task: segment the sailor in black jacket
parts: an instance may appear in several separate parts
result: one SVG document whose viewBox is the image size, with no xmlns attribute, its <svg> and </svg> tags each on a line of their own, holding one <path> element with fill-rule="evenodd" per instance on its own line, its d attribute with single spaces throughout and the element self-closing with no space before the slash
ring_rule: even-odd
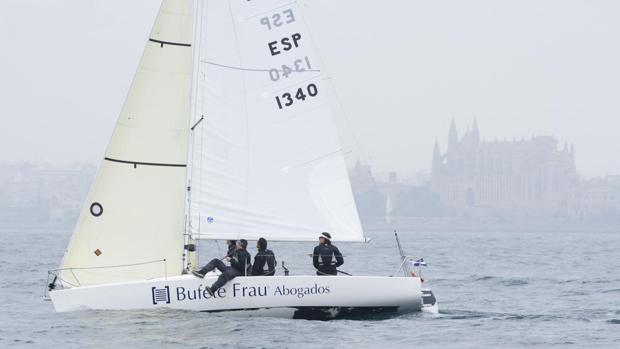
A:
<svg viewBox="0 0 620 349">
<path fill-rule="evenodd" d="M 337 247 L 331 244 L 331 235 L 324 231 L 319 237 L 320 244 L 314 248 L 313 255 L 313 265 L 317 270 L 316 275 L 337 275 L 337 268 L 344 264 L 344 259 Z M 336 261 L 332 262 L 335 256 Z"/>
<path fill-rule="evenodd" d="M 230 267 L 226 266 L 220 259 L 213 259 L 199 271 L 193 271 L 194 275 L 200 278 L 203 278 L 205 274 L 217 268 L 222 273 L 211 287 L 207 287 L 206 289 L 212 297 L 215 291 L 237 276 L 250 275 L 251 271 L 251 255 L 246 251 L 247 245 L 247 241 L 243 239 L 237 241 L 236 246 L 236 250 L 232 257 L 227 256 L 223 259 L 229 260 L 231 265 Z"/>
<path fill-rule="evenodd" d="M 236 240 L 228 240 L 226 241 L 227 247 L 227 252 L 226 257 L 232 258 L 236 252 Z"/>
<path fill-rule="evenodd" d="M 257 247 L 258 251 L 255 257 L 254 262 L 252 269 L 252 276 L 273 276 L 275 273 L 275 267 L 276 261 L 274 253 L 271 250 L 267 249 L 267 240 L 261 237 L 257 242 Z M 266 263 L 267 265 L 267 270 L 263 270 Z"/>
</svg>

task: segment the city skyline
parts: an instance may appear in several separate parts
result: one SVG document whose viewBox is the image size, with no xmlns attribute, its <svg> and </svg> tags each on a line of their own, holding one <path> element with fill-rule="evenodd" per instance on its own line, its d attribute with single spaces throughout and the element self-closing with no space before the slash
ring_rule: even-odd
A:
<svg viewBox="0 0 620 349">
<path fill-rule="evenodd" d="M 432 170 L 433 153 L 436 147 L 442 153 L 447 151 L 450 140 L 450 131 L 443 132 L 445 137 L 437 136 L 434 142 L 428 146 L 429 150 L 429 166 L 417 168 L 413 171 L 409 171 L 401 172 L 394 168 L 378 168 L 374 162 L 372 157 L 365 157 L 355 153 L 348 153 L 348 168 L 353 169 L 357 162 L 361 161 L 365 165 L 369 165 L 372 169 L 373 175 L 377 178 L 387 178 L 392 173 L 398 174 L 398 179 L 405 179 L 415 177 L 422 175 L 430 175 Z M 550 137 L 556 139 L 553 134 L 546 134 L 542 135 L 532 133 L 529 137 L 511 138 L 495 136 L 487 137 L 479 130 L 479 123 L 477 117 L 471 118 L 471 124 L 467 123 L 465 128 L 459 128 L 458 123 L 456 118 L 452 117 L 450 123 L 450 129 L 454 128 L 458 135 L 469 133 L 470 128 L 477 128 L 482 142 L 522 142 L 531 140 L 537 137 Z M 95 158 L 88 161 L 77 159 L 66 159 L 62 160 L 46 159 L 27 159 L 12 161 L 4 159 L 0 159 L 0 164 L 14 165 L 24 163 L 28 163 L 36 165 L 45 165 L 62 168 L 87 165 L 97 167 L 101 160 Z M 582 172 L 577 164 L 577 174 L 587 179 L 600 178 L 616 175 L 620 175 L 620 172 L 604 173 L 587 176 Z M 557 140 L 558 146 L 566 147 L 570 147 L 577 163 L 578 145 L 567 140 L 563 141 Z M 100 151 L 103 155 L 104 148 Z M 441 140 L 445 138 L 442 144 Z"/>
<path fill-rule="evenodd" d="M 348 157 L 348 167 L 351 173 L 357 165 L 361 164 L 370 168 L 373 178 L 379 180 L 390 181 L 390 176 L 396 175 L 397 180 L 406 183 L 417 184 L 422 181 L 431 179 L 433 159 L 434 153 L 438 151 L 443 154 L 447 152 L 448 146 L 452 132 L 456 132 L 455 136 L 460 139 L 460 135 L 467 135 L 470 131 L 470 125 L 476 129 L 482 143 L 498 143 L 525 142 L 530 141 L 535 138 L 550 138 L 555 139 L 554 135 L 532 135 L 529 137 L 513 138 L 511 139 L 495 137 L 486 137 L 479 129 L 477 118 L 471 119 L 472 123 L 467 125 L 465 129 L 459 129 L 456 119 L 452 118 L 450 123 L 450 127 L 445 130 L 445 140 L 444 145 L 439 141 L 440 137 L 435 138 L 435 142 L 429 145 L 429 164 L 427 167 L 418 169 L 414 172 L 400 172 L 395 169 L 389 168 L 377 168 L 374 163 L 354 154 Z M 8 161 L 4 159 L 0 159 L 0 165 L 8 165 L 31 164 L 37 166 L 49 167 L 61 169 L 72 168 L 78 168 L 84 166 L 92 166 L 96 169 L 100 162 L 96 158 L 92 161 L 82 161 L 74 160 L 54 161 L 46 160 L 38 161 L 34 160 Z M 571 153 L 574 159 L 578 146 L 571 142 L 567 141 L 563 142 L 557 141 L 558 150 L 569 147 Z M 578 166 L 576 168 L 576 174 L 585 179 L 606 178 L 604 177 L 619 175 L 620 173 L 609 173 L 600 175 L 588 176 L 583 175 Z"/>
</svg>

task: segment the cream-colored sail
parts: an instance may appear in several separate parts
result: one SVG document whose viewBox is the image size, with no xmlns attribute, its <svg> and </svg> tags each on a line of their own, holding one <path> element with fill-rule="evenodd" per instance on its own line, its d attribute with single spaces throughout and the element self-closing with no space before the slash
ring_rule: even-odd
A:
<svg viewBox="0 0 620 349">
<path fill-rule="evenodd" d="M 80 286 L 145 279 L 181 274 L 183 267 L 183 233 L 187 152 L 192 71 L 192 41 L 194 4 L 192 0 L 164 0 L 108 147 L 62 263 L 61 280 L 66 284 Z"/>
</svg>

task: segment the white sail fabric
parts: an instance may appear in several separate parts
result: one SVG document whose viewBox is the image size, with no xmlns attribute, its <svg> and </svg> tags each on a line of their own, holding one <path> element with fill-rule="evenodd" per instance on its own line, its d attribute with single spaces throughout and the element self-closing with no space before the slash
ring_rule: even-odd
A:
<svg viewBox="0 0 620 349">
<path fill-rule="evenodd" d="M 326 95 L 318 57 L 313 48 L 312 39 L 307 31 L 297 2 L 277 0 L 248 1 L 244 0 L 217 1 L 207 1 L 200 71 L 202 90 L 198 102 L 206 118 L 195 130 L 192 178 L 192 230 L 195 237 L 208 239 L 265 238 L 272 240 L 301 241 L 316 240 L 319 232 L 326 231 L 331 233 L 335 241 L 365 241 L 352 193 L 341 146 Z"/>
<path fill-rule="evenodd" d="M 152 31 L 106 152 L 62 263 L 60 276 L 64 283 L 80 286 L 154 278 L 181 274 L 183 267 L 183 237 L 185 190 L 192 66 L 193 0 L 164 0 Z"/>
</svg>

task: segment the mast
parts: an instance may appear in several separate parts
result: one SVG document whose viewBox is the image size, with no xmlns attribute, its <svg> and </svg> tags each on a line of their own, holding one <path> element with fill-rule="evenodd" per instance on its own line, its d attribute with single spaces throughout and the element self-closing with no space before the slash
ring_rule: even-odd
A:
<svg viewBox="0 0 620 349">
<path fill-rule="evenodd" d="M 192 90 L 190 98 L 191 102 L 191 107 L 188 127 L 190 131 L 187 150 L 188 154 L 188 163 L 185 212 L 185 223 L 183 233 L 184 240 L 183 259 L 183 268 L 184 272 L 191 270 L 195 267 L 196 257 L 196 248 L 195 241 L 192 234 L 192 185 L 194 153 L 194 141 L 197 129 L 204 120 L 201 108 L 198 107 L 200 65 L 201 43 L 201 36 L 203 24 L 202 19 L 203 11 L 202 9 L 203 1 L 199 0 L 193 0 L 194 11 L 193 15 L 194 19 L 194 23 L 192 41 L 194 47 L 192 60 Z"/>
</svg>

